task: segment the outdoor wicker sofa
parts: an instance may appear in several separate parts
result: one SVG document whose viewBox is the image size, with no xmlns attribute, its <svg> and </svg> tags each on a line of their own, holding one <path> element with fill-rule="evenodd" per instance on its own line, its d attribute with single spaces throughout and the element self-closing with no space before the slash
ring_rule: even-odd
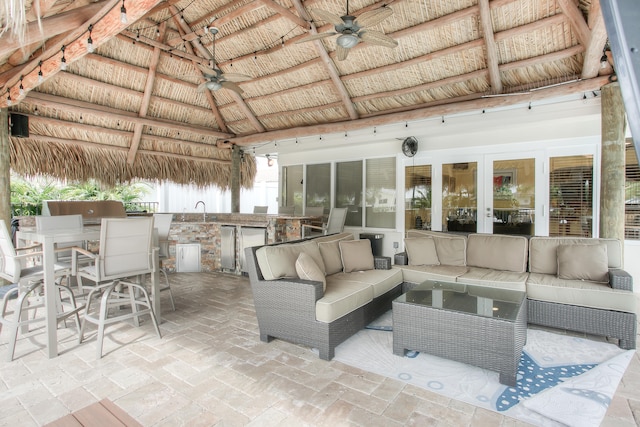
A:
<svg viewBox="0 0 640 427">
<path fill-rule="evenodd" d="M 417 230 L 410 230 L 405 241 L 406 251 L 395 255 L 395 264 L 402 268 L 406 288 L 410 288 L 427 279 L 444 280 L 526 290 L 528 303 L 527 318 L 529 323 L 618 339 L 618 345 L 624 349 L 634 349 L 636 345 L 636 300 L 633 296 L 632 277 L 623 269 L 622 242 L 615 239 L 599 239 L 568 237 L 527 237 L 473 233 L 466 235 L 451 233 Z"/>
<path fill-rule="evenodd" d="M 350 232 L 298 241 L 247 248 L 245 254 L 259 328 L 261 341 L 268 342 L 275 338 L 317 349 L 321 359 L 330 360 L 334 357 L 335 347 L 390 309 L 392 301 L 402 293 L 402 270 L 391 267 L 391 259 L 386 257 L 373 257 L 369 239 L 355 240 Z"/>
</svg>

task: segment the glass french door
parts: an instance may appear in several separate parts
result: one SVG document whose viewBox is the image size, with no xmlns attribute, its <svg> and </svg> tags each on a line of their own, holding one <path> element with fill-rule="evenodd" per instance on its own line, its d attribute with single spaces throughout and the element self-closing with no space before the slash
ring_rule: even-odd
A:
<svg viewBox="0 0 640 427">
<path fill-rule="evenodd" d="M 488 233 L 532 236 L 535 235 L 536 205 L 535 191 L 536 175 L 535 158 L 530 158 L 495 160 L 489 159 L 485 182 L 491 179 L 490 190 L 485 191 L 484 231 Z"/>
</svg>

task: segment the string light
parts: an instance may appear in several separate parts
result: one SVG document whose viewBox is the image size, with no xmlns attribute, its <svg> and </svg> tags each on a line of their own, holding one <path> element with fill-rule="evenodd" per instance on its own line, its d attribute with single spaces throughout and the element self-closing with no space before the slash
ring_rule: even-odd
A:
<svg viewBox="0 0 640 427">
<path fill-rule="evenodd" d="M 94 51 L 94 47 L 92 38 L 92 34 L 93 24 L 90 24 L 88 28 L 89 34 L 87 41 L 87 50 L 89 53 L 93 53 Z"/>
<path fill-rule="evenodd" d="M 43 77 L 42 66 L 42 62 L 40 59 L 38 66 L 39 64 L 38 79 L 38 84 L 43 83 L 44 79 Z"/>
<path fill-rule="evenodd" d="M 445 119 L 443 115 L 442 117 L 441 122 L 443 125 L 445 123 Z"/>
<path fill-rule="evenodd" d="M 8 93 L 7 100 L 7 105 L 10 106 L 12 105 L 12 101 L 10 93 L 10 89 L 8 87 L 7 90 L 7 95 Z"/>
<path fill-rule="evenodd" d="M 532 109 L 532 105 L 530 101 L 529 103 L 528 108 L 530 111 Z"/>
<path fill-rule="evenodd" d="M 127 24 L 128 22 L 125 5 L 125 0 L 122 0 L 122 5 L 120 9 L 120 20 L 122 24 Z"/>
<path fill-rule="evenodd" d="M 281 39 L 281 47 L 284 48 L 285 46 L 284 40 L 284 36 L 282 36 Z"/>
<path fill-rule="evenodd" d="M 67 62 L 65 56 L 65 51 L 66 47 L 64 45 L 61 47 L 62 55 L 60 67 L 61 70 L 64 71 L 67 69 Z"/>
<path fill-rule="evenodd" d="M 21 96 L 23 96 L 25 91 L 24 92 L 23 80 L 23 76 L 20 76 L 19 94 Z"/>
</svg>

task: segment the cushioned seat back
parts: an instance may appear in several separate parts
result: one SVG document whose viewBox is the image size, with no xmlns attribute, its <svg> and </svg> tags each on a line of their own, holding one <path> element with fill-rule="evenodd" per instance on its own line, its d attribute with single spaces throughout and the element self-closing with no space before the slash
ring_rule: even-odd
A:
<svg viewBox="0 0 640 427">
<path fill-rule="evenodd" d="M 528 241 L 526 237 L 520 236 L 497 235 L 487 234 L 470 234 L 467 238 L 467 266 L 479 267 L 497 270 L 523 273 L 527 271 L 527 267 Z"/>
<path fill-rule="evenodd" d="M 298 278 L 295 263 L 300 253 L 304 252 L 311 256 L 311 257 L 322 270 L 325 274 L 324 263 L 317 244 L 313 240 L 300 243 L 293 243 L 273 245 L 267 245 L 259 248 L 255 251 L 257 263 L 265 280 L 273 280 L 281 278 Z"/>
<path fill-rule="evenodd" d="M 407 233 L 407 237 L 421 237 L 428 236 L 434 239 L 439 262 L 441 265 L 458 266 L 466 266 L 466 255 L 467 237 L 463 235 L 459 235 L 441 232 L 424 230 L 409 230 Z"/>
<path fill-rule="evenodd" d="M 529 242 L 529 258 L 530 272 L 556 275 L 558 271 L 558 262 L 557 249 L 560 244 L 566 245 L 575 244 L 583 245 L 604 243 L 607 247 L 608 268 L 623 268 L 622 247 L 622 243 L 616 239 L 601 239 L 570 237 L 532 237 Z"/>
</svg>

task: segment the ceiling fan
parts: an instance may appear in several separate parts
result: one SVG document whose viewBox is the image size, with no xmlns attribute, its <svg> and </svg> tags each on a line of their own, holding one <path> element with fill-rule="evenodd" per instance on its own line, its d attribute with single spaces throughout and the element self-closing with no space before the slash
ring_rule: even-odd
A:
<svg viewBox="0 0 640 427">
<path fill-rule="evenodd" d="M 206 81 L 200 84 L 197 89 L 199 93 L 208 90 L 216 91 L 222 88 L 231 90 L 239 94 L 243 94 L 243 91 L 236 83 L 250 80 L 251 78 L 243 74 L 235 73 L 224 73 L 216 66 L 215 57 L 215 37 L 219 30 L 215 27 L 209 27 L 208 30 L 213 36 L 212 52 L 212 58 L 210 61 L 210 67 L 199 65 L 200 68 Z"/>
<path fill-rule="evenodd" d="M 320 39 L 334 35 L 339 35 L 336 41 L 336 54 L 339 61 L 346 60 L 350 49 L 356 46 L 361 41 L 369 44 L 393 48 L 397 46 L 399 42 L 379 31 L 371 30 L 367 28 L 376 25 L 393 14 L 393 10 L 386 6 L 362 13 L 360 16 L 356 17 L 349 14 L 349 1 L 347 0 L 346 7 L 346 14 L 340 17 L 330 12 L 319 9 L 310 9 L 311 13 L 315 16 L 334 25 L 335 31 L 311 35 L 303 38 L 296 43 L 300 43 Z"/>
</svg>

